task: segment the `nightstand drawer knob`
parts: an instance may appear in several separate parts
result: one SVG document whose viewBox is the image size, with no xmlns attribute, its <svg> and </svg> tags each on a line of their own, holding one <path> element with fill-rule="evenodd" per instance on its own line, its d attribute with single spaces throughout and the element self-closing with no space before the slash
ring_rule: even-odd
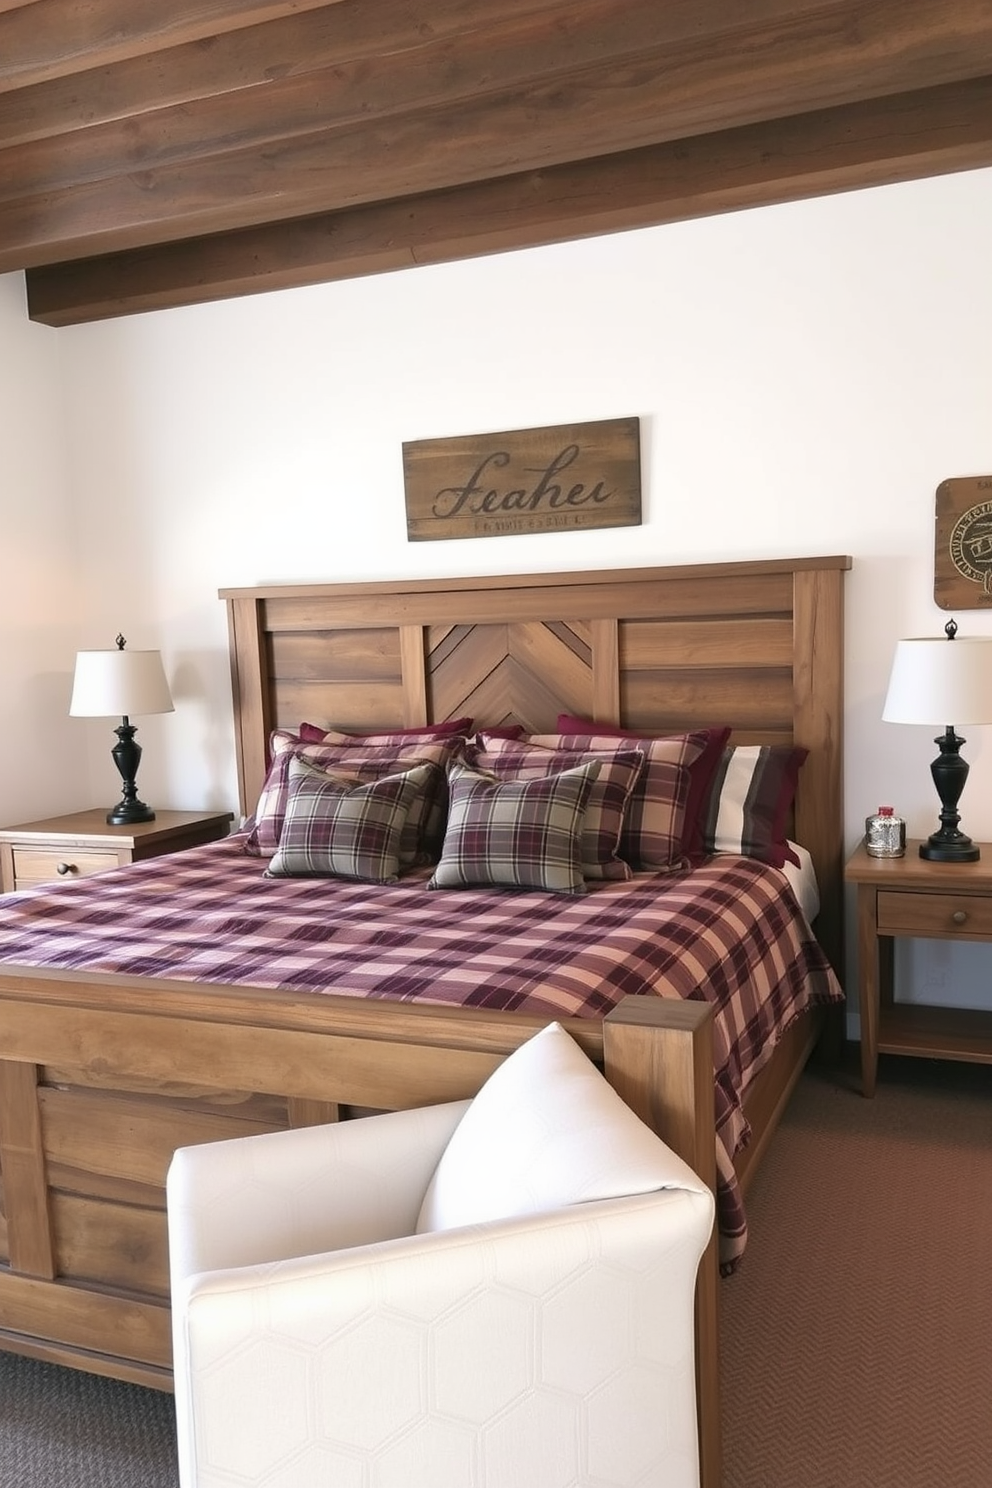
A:
<svg viewBox="0 0 992 1488">
<path fill-rule="evenodd" d="M 951 915 L 952 921 L 955 925 L 964 925 L 969 917 L 966 912 L 962 910 L 957 910 Z"/>
<path fill-rule="evenodd" d="M 64 862 L 57 863 L 56 871 L 61 877 L 78 871 L 76 865 Z"/>
</svg>

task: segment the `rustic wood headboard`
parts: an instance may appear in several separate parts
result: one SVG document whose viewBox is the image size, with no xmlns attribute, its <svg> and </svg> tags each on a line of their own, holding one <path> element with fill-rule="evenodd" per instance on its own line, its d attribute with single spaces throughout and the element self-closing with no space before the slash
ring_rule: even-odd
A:
<svg viewBox="0 0 992 1488">
<path fill-rule="evenodd" d="M 842 970 L 843 762 L 843 577 L 851 558 L 836 556 L 591 572 L 224 589 L 228 609 L 241 810 L 252 812 L 265 776 L 269 731 L 306 721 L 348 729 L 408 727 L 469 714 L 484 725 L 518 722 L 530 732 L 553 732 L 560 711 L 661 733 L 720 723 L 732 725 L 734 742 L 799 743 L 809 749 L 796 797 L 795 834 L 813 856 L 823 905 L 816 929 L 836 969 Z"/>
</svg>

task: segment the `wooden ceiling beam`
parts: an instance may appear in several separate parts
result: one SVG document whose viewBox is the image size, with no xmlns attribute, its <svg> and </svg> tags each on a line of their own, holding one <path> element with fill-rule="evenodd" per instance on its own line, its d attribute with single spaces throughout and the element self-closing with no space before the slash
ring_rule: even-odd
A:
<svg viewBox="0 0 992 1488">
<path fill-rule="evenodd" d="M 562 0 L 517 0 L 495 18 L 485 0 L 448 2 L 450 25 L 436 14 L 428 41 L 414 23 L 406 0 L 380 0 L 376 8 L 344 6 L 222 39 L 224 57 L 195 45 L 88 79 L 73 79 L 75 106 L 100 111 L 108 86 L 114 89 L 114 108 L 128 110 L 99 124 L 88 118 L 85 127 L 44 128 L 35 109 L 31 119 L 35 139 L 14 138 L 0 153 L 0 201 L 70 190 L 80 184 L 180 165 L 206 175 L 213 158 L 237 151 L 242 159 L 320 135 L 329 157 L 334 154 L 334 130 L 360 127 L 370 133 L 378 121 L 434 108 L 454 110 L 491 94 L 498 100 L 530 88 L 567 87 L 571 78 L 585 70 L 630 69 L 664 31 L 667 47 L 674 47 L 685 27 L 659 26 L 657 0 L 624 0 L 622 24 L 617 25 L 616 0 L 597 0 L 563 14 Z M 150 72 L 154 63 L 154 83 L 138 106 L 136 72 Z M 0 140 L 4 141 L 4 106 L 38 89 L 0 99 Z M 114 87 L 122 71 L 130 76 L 125 98 Z M 168 95 L 170 104 L 152 109 L 149 99 Z M 191 78 L 199 78 L 199 97 L 189 91 Z"/>
<path fill-rule="evenodd" d="M 434 0 L 427 35 L 416 11 L 396 0 L 379 0 L 378 5 L 319 5 L 264 24 L 251 25 L 211 37 L 209 46 L 198 40 L 125 59 L 114 65 L 91 65 L 89 70 L 0 94 L 0 140 L 5 148 L 202 101 L 374 58 L 381 51 L 396 56 L 457 36 L 460 32 L 492 22 L 492 6 L 485 0 Z M 499 17 L 505 20 L 543 10 L 560 10 L 562 0 L 500 0 Z"/>
<path fill-rule="evenodd" d="M 179 8 L 155 0 L 36 0 L 30 5 L 0 8 L 0 90 L 25 87 L 192 41 L 202 41 L 230 30 L 340 2 L 336 0 L 188 0 Z"/>
<path fill-rule="evenodd" d="M 645 51 L 646 32 L 657 25 L 656 0 L 598 0 L 568 22 L 568 47 L 562 41 L 565 11 L 559 7 L 469 34 L 419 56 L 444 65 L 413 70 L 386 50 L 322 87 L 321 76 L 248 91 L 233 124 L 211 127 L 191 104 L 175 113 L 176 139 L 134 122 L 80 132 L 78 150 L 54 138 L 0 157 L 0 271 L 150 245 L 449 189 L 779 117 L 915 88 L 992 71 L 992 6 L 958 0 L 951 23 L 945 0 L 875 0 L 874 5 L 838 4 L 770 16 L 771 0 L 718 43 L 712 33 Z M 622 12 L 629 28 L 606 34 Z"/>
<path fill-rule="evenodd" d="M 489 182 L 168 245 L 35 269 L 27 274 L 29 313 L 33 320 L 56 326 L 456 259 L 955 171 L 992 165 L 992 76 L 658 145 Z"/>
</svg>

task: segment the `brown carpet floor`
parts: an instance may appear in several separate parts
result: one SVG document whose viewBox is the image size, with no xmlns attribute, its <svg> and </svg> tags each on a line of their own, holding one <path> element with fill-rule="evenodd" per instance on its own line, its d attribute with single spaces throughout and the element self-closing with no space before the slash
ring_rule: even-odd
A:
<svg viewBox="0 0 992 1488">
<path fill-rule="evenodd" d="M 992 1289 L 988 1282 L 992 1235 L 992 1067 L 883 1057 L 875 1100 L 861 1098 L 856 1072 L 812 1070 L 805 1074 L 758 1173 L 748 1199 L 749 1247 L 738 1273 L 721 1284 L 721 1345 L 725 1446 L 725 1488 L 989 1488 L 992 1483 Z"/>
<path fill-rule="evenodd" d="M 750 1244 L 739 1273 L 721 1283 L 721 1336 L 725 1431 L 725 1488 L 992 1488 L 992 1290 L 987 1281 L 992 1232 L 992 1067 L 882 1058 L 877 1096 L 869 1103 L 860 1096 L 855 1072 L 811 1070 L 804 1076 L 756 1177 L 748 1202 Z M 171 1396 L 0 1353 L 0 1486 L 12 1488 L 177 1488 Z"/>
</svg>

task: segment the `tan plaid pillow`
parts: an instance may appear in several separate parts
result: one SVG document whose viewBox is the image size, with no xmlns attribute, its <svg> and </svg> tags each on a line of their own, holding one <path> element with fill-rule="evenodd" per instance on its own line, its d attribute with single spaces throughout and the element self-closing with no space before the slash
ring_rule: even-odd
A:
<svg viewBox="0 0 992 1488">
<path fill-rule="evenodd" d="M 267 876 L 332 876 L 381 883 L 395 881 L 400 874 L 402 837 L 411 805 L 423 790 L 434 765 L 425 764 L 363 784 L 344 776 L 315 769 L 293 756 L 288 769 L 289 790 L 279 845 L 265 872 Z"/>
<path fill-rule="evenodd" d="M 586 887 L 582 869 L 582 840 L 583 818 L 589 793 L 601 766 L 593 761 L 573 769 L 527 781 L 507 780 L 454 763 L 449 770 L 449 813 L 441 858 L 427 887 L 437 889 L 492 885 L 573 894 L 583 893 Z"/>
</svg>

